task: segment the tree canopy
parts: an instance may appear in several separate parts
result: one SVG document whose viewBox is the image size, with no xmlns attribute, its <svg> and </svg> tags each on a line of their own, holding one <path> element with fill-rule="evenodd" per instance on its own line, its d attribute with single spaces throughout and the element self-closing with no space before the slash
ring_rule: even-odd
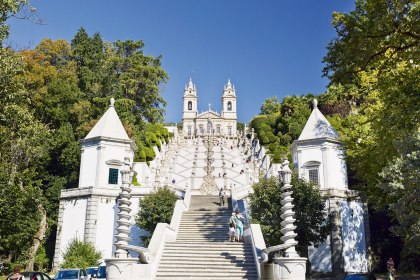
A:
<svg viewBox="0 0 420 280">
<path fill-rule="evenodd" d="M 143 52 L 144 45 L 143 41 L 125 41 L 105 42 L 98 32 L 91 36 L 81 27 L 72 41 L 44 39 L 34 48 L 18 51 L 2 46 L 8 31 L 6 20 L 18 12 L 27 1 L 1 1 L 0 16 L 1 41 L 0 52 L 0 136 L 3 144 L 0 148 L 0 219 L 0 254 L 12 262 L 23 264 L 27 270 L 33 270 L 36 260 L 48 258 L 51 262 L 55 249 L 46 242 L 54 244 L 60 192 L 63 189 L 77 187 L 80 164 L 80 149 L 79 140 L 84 138 L 105 111 L 111 97 L 115 98 L 115 107 L 129 136 L 134 140 L 139 148 L 135 158 L 151 162 L 155 156 L 153 146 L 160 148 L 161 144 L 169 140 L 169 133 L 158 121 L 162 120 L 165 103 L 159 92 L 160 86 L 168 80 L 166 72 L 161 68 L 161 57 L 146 56 Z"/>
<path fill-rule="evenodd" d="M 144 199 L 140 200 L 139 205 L 140 209 L 138 213 L 138 217 L 136 222 L 139 227 L 147 231 L 151 234 L 153 233 L 158 223 L 170 223 L 173 213 L 176 201 L 177 201 L 178 197 L 173 191 L 166 187 L 164 187 L 146 195 Z M 151 236 L 142 236 L 141 238 L 144 245 L 147 246 L 151 240 Z"/>
<path fill-rule="evenodd" d="M 318 245 L 325 240 L 330 230 L 331 224 L 328 217 L 325 212 L 325 198 L 322 197 L 318 188 L 293 175 L 292 180 L 292 188 L 294 201 L 295 221 L 297 240 L 299 244 L 299 250 L 302 256 L 308 256 L 307 250 L 309 245 Z M 253 185 L 254 192 L 250 197 L 250 204 L 252 216 L 252 222 L 260 223 L 264 238 L 267 246 L 274 246 L 280 244 L 281 232 L 281 192 L 281 185 L 278 177 L 272 177 L 269 179 L 262 179 L 257 183 Z"/>
<path fill-rule="evenodd" d="M 324 75 L 331 80 L 326 92 L 316 97 L 319 102 L 318 107 L 339 133 L 345 145 L 350 187 L 359 190 L 367 197 L 371 208 L 392 220 L 391 233 L 404 240 L 403 259 L 420 262 L 419 250 L 413 244 L 418 241 L 420 217 L 420 208 L 413 206 L 418 204 L 413 195 L 419 192 L 420 185 L 413 178 L 418 177 L 418 167 L 416 163 L 416 143 L 420 129 L 420 86 L 419 82 L 420 40 L 420 6 L 418 1 L 403 0 L 405 1 L 356 0 L 354 10 L 348 13 L 334 12 L 332 24 L 336 31 L 336 36 L 328 45 L 325 59 Z M 249 125 L 255 129 L 260 143 L 267 146 L 276 161 L 289 154 L 288 146 L 300 135 L 310 111 L 310 102 L 315 96 L 309 95 L 286 97 L 280 103 L 276 111 L 264 109 L 273 107 L 274 99 L 267 99 L 261 108 L 263 114 L 255 117 Z M 374 252 L 379 255 L 388 248 L 386 243 L 373 244 Z M 376 219 L 371 219 L 371 226 L 375 227 Z"/>
</svg>

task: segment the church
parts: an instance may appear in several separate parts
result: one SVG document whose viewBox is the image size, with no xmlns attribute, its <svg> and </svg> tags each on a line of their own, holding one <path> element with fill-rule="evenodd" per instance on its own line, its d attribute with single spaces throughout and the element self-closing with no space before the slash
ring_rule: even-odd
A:
<svg viewBox="0 0 420 280">
<path fill-rule="evenodd" d="M 222 110 L 220 114 L 210 109 L 210 104 L 209 106 L 209 110 L 201 113 L 198 112 L 198 98 L 196 86 L 190 78 L 189 84 L 185 86 L 183 100 L 183 115 L 182 119 L 183 129 L 183 134 L 187 137 L 209 135 L 207 134 L 212 134 L 216 136 L 223 136 L 234 137 L 237 133 L 237 120 L 236 97 L 236 91 L 234 85 L 231 84 L 230 79 L 224 87 L 221 101 L 222 103 Z"/>
</svg>

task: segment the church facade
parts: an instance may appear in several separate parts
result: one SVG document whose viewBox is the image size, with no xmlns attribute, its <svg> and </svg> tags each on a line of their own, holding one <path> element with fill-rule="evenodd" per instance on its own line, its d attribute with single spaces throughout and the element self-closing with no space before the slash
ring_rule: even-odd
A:
<svg viewBox="0 0 420 280">
<path fill-rule="evenodd" d="M 190 78 L 189 84 L 185 86 L 183 100 L 183 114 L 182 118 L 183 128 L 183 134 L 187 137 L 200 136 L 212 134 L 218 136 L 234 137 L 237 133 L 237 123 L 236 90 L 229 80 L 227 84 L 224 86 L 222 98 L 222 110 L 220 114 L 210 109 L 209 105 L 209 110 L 201 113 L 198 112 L 198 101 L 197 88 Z"/>
</svg>

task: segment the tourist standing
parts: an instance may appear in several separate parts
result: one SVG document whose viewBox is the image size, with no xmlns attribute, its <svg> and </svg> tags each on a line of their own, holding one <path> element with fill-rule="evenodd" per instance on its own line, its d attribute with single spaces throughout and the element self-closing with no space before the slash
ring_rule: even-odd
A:
<svg viewBox="0 0 420 280">
<path fill-rule="evenodd" d="M 243 234 L 244 222 L 244 218 L 240 213 L 238 209 L 236 209 L 235 212 L 236 213 L 235 218 L 236 230 L 236 234 L 238 242 L 243 242 Z"/>
<path fill-rule="evenodd" d="M 234 212 L 233 211 L 229 221 L 229 241 L 231 242 L 235 242 L 236 228 L 236 222 L 235 224 L 236 217 L 236 213 Z"/>
<path fill-rule="evenodd" d="M 223 189 L 222 187 L 219 192 L 220 206 L 224 206 L 225 205 L 226 195 L 224 190 Z"/>
</svg>

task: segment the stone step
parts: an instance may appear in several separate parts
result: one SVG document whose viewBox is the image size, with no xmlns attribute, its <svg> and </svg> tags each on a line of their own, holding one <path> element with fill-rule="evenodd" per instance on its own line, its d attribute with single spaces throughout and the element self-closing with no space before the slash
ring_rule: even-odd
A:
<svg viewBox="0 0 420 280">
<path fill-rule="evenodd" d="M 191 247 L 189 246 L 198 247 L 203 247 L 207 248 L 216 247 L 225 247 L 223 248 L 231 247 L 235 248 L 236 247 L 247 248 L 251 248 L 253 247 L 249 244 L 240 242 L 230 242 L 226 241 L 224 242 L 211 242 L 205 243 L 189 244 L 185 244 L 178 242 L 167 242 L 165 247 L 167 246 L 171 247 L 174 246 L 183 247 L 181 246 L 186 246 Z"/>
<path fill-rule="evenodd" d="M 251 248 L 245 248 L 237 247 L 225 249 L 221 248 L 213 247 L 206 248 L 194 247 L 182 246 L 184 247 L 170 247 L 166 248 L 165 246 L 164 252 L 177 252 L 181 253 L 196 252 L 206 254 L 208 254 L 216 252 L 220 254 L 225 253 L 235 253 L 248 254 L 248 253 L 252 254 L 252 252 Z"/>
<path fill-rule="evenodd" d="M 206 267 L 222 267 L 226 266 L 237 267 L 245 267 L 248 269 L 255 269 L 255 264 L 248 261 L 240 260 L 220 260 L 198 259 L 200 260 L 192 259 L 186 260 L 166 259 L 162 259 L 161 266 L 164 267 L 201 267 L 199 266 Z"/>
<path fill-rule="evenodd" d="M 179 227 L 177 231 L 177 238 L 175 242 L 167 242 L 163 251 L 160 263 L 158 267 L 156 279 L 187 279 L 191 280 L 196 279 L 258 279 L 257 269 L 251 245 L 242 243 L 229 242 L 229 221 L 232 211 L 230 207 L 219 207 L 219 196 L 207 196 L 193 195 L 191 198 L 191 204 L 188 211 L 184 212 L 181 218 Z"/>
<path fill-rule="evenodd" d="M 256 274 L 256 270 L 255 268 L 253 269 L 249 267 L 226 266 L 225 265 L 219 266 L 213 265 L 215 266 L 207 265 L 205 266 L 200 266 L 202 267 L 197 266 L 187 267 L 188 271 L 188 273 L 200 272 L 207 271 L 208 273 L 215 272 L 221 272 L 221 271 L 229 273 L 243 272 L 247 272 L 250 273 L 255 272 Z M 160 273 L 165 272 L 179 272 L 183 273 L 187 272 L 185 266 L 169 265 L 162 265 L 159 271 Z"/>
<path fill-rule="evenodd" d="M 214 272 L 209 275 L 209 271 L 193 272 L 184 271 L 170 272 L 166 272 L 168 271 L 162 272 L 158 271 L 157 275 L 157 279 L 168 279 L 166 278 L 175 279 L 174 276 L 177 279 L 194 279 L 190 277 L 195 277 L 195 279 L 219 279 L 217 280 L 224 279 L 232 278 L 239 279 L 257 279 L 258 276 L 256 271 L 251 272 L 249 273 L 244 271 L 232 272 Z"/>
<path fill-rule="evenodd" d="M 234 253 L 236 257 L 243 256 L 241 257 L 249 256 L 253 256 L 253 252 L 252 251 L 234 250 L 209 250 L 205 251 L 201 250 L 192 250 L 184 251 L 177 249 L 167 249 L 165 248 L 162 254 L 167 256 L 171 254 L 181 255 L 208 256 L 212 256 L 219 257 L 224 256 L 229 254 L 233 256 Z"/>
</svg>

